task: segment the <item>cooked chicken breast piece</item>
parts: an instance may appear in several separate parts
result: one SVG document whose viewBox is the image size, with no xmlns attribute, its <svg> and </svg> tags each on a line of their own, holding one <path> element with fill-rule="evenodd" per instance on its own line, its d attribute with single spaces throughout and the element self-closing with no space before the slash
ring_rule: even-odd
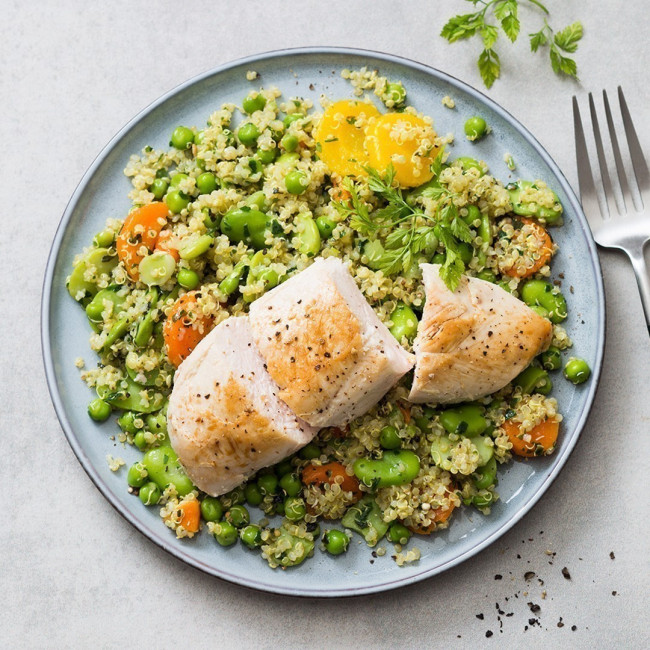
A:
<svg viewBox="0 0 650 650">
<path fill-rule="evenodd" d="M 218 496 L 232 489 L 258 470 L 275 463 L 307 444 L 318 431 L 295 416 L 286 404 L 278 398 L 278 387 L 265 369 L 264 361 L 253 343 L 247 317 L 233 317 L 222 322 L 204 338 L 177 371 L 167 413 L 168 429 L 171 443 L 188 475 L 196 486 L 212 496 Z"/>
<path fill-rule="evenodd" d="M 440 265 L 422 264 L 426 301 L 414 346 L 416 357 L 415 375 L 409 399 L 414 402 L 444 404 L 476 399 L 501 389 L 527 367 L 534 357 L 547 349 L 552 338 L 552 325 L 522 302 L 495 284 L 478 279 L 463 276 L 456 290 L 452 293 L 439 276 Z"/>
<path fill-rule="evenodd" d="M 400 346 L 367 302 L 343 263 L 336 258 L 319 259 L 308 268 L 252 303 L 249 313 L 254 340 L 266 362 L 270 375 L 280 387 L 279 397 L 300 417 L 314 426 L 341 426 L 369 410 L 413 365 L 415 359 Z"/>
</svg>

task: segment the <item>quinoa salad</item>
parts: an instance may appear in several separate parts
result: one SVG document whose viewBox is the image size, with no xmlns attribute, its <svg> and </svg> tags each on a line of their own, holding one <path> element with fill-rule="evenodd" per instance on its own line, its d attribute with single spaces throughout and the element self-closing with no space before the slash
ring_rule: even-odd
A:
<svg viewBox="0 0 650 650">
<path fill-rule="evenodd" d="M 314 553 L 346 554 L 353 538 L 364 541 L 375 557 L 387 554 L 400 566 L 420 559 L 417 541 L 453 525 L 454 514 L 466 507 L 487 517 L 497 499 L 500 466 L 552 454 L 562 431 L 561 407 L 552 395 L 554 381 L 586 382 L 591 372 L 585 361 L 566 352 L 573 344 L 562 326 L 570 306 L 550 276 L 556 248 L 551 232 L 562 225 L 562 204 L 542 178 L 503 184 L 480 159 L 452 155 L 454 138 L 490 139 L 490 125 L 480 116 L 465 116 L 464 134 L 438 134 L 432 117 L 409 105 L 407 87 L 372 70 L 342 71 L 350 83 L 350 98 L 321 97 L 319 105 L 300 97 L 286 97 L 272 85 L 261 86 L 253 70 L 247 76 L 252 89 L 239 105 L 227 102 L 208 116 L 205 126 L 177 126 L 164 149 L 147 148 L 129 158 L 124 171 L 131 183 L 132 212 L 115 215 L 76 258 L 66 287 L 88 316 L 91 349 L 99 358 L 94 368 L 77 359 L 82 380 L 98 394 L 87 409 L 93 421 L 117 420 L 119 442 L 142 451 L 142 459 L 127 469 L 119 458 L 107 458 L 112 471 L 124 472 L 124 486 L 144 508 L 155 508 L 171 533 L 191 544 L 195 535 L 212 535 L 216 547 L 243 544 L 274 569 L 307 564 Z M 245 316 L 256 300 L 311 266 L 316 259 L 334 257 L 345 264 L 366 301 L 406 352 L 412 352 L 426 300 L 420 263 L 434 263 L 445 286 L 453 293 L 463 278 L 476 278 L 499 286 L 552 324 L 552 343 L 506 386 L 487 396 L 455 404 L 409 402 L 413 371 L 408 372 L 374 407 L 342 427 L 322 427 L 310 443 L 274 465 L 261 469 L 228 493 L 212 497 L 194 486 L 169 439 L 166 412 L 177 369 L 208 333 L 231 316 Z M 504 152 L 504 171 L 516 169 L 516 160 Z M 439 110 L 457 110 L 452 97 L 445 97 Z"/>
</svg>

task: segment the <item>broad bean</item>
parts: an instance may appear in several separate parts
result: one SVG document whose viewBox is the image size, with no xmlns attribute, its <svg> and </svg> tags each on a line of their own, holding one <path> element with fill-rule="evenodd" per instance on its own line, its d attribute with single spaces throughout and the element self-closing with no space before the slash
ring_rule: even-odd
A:
<svg viewBox="0 0 650 650">
<path fill-rule="evenodd" d="M 414 452 L 406 450 L 393 451 L 389 450 L 384 452 L 382 458 L 376 459 L 360 458 L 353 464 L 353 470 L 356 477 L 367 486 L 378 487 L 385 487 L 393 485 L 402 485 L 410 482 L 417 476 L 420 470 L 420 459 Z"/>
<path fill-rule="evenodd" d="M 158 448 L 152 449 L 145 453 L 142 460 L 142 464 L 147 471 L 150 479 L 163 491 L 170 483 L 174 486 L 179 496 L 185 496 L 195 488 L 180 463 L 176 454 L 172 448 L 168 446 L 164 446 Z"/>
</svg>

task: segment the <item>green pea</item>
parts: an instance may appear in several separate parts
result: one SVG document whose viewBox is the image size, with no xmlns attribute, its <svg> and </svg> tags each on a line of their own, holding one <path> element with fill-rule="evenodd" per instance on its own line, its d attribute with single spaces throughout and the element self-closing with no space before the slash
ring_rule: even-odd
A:
<svg viewBox="0 0 650 650">
<path fill-rule="evenodd" d="M 203 519 L 208 522 L 217 522 L 222 518 L 223 512 L 223 508 L 218 498 L 207 496 L 201 501 L 200 508 Z"/>
<path fill-rule="evenodd" d="M 149 482 L 142 485 L 139 489 L 139 497 L 142 503 L 146 506 L 153 505 L 157 504 L 161 497 L 161 491 L 157 485 L 153 482 Z"/>
<path fill-rule="evenodd" d="M 418 324 L 418 318 L 412 309 L 404 303 L 399 303 L 391 314 L 390 319 L 393 323 L 390 329 L 391 334 L 400 342 L 405 338 L 410 341 L 414 338 L 417 332 Z"/>
<path fill-rule="evenodd" d="M 127 475 L 127 482 L 129 486 L 136 488 L 140 488 L 145 484 L 148 475 L 147 471 L 144 466 L 141 462 L 135 462 L 129 469 Z"/>
<path fill-rule="evenodd" d="M 431 424 L 429 419 L 425 416 L 418 416 L 414 417 L 414 421 L 419 431 L 426 432 L 430 431 Z"/>
<path fill-rule="evenodd" d="M 289 152 L 293 152 L 297 149 L 299 142 L 298 138 L 294 135 L 290 134 L 285 134 L 280 142 L 281 146 L 283 147 L 285 151 Z"/>
<path fill-rule="evenodd" d="M 513 207 L 513 212 L 518 215 L 538 218 L 543 219 L 549 224 L 556 223 L 561 217 L 563 210 L 562 206 L 556 193 L 553 191 L 554 203 L 553 207 L 548 207 L 542 206 L 534 202 L 525 202 L 521 200 L 521 195 L 523 191 L 532 188 L 537 190 L 537 186 L 533 182 L 520 180 L 516 183 L 512 183 L 507 186 L 508 193 Z"/>
<path fill-rule="evenodd" d="M 280 487 L 284 490 L 289 497 L 294 497 L 300 494 L 302 487 L 301 481 L 296 473 L 288 473 L 280 478 L 279 483 Z"/>
<path fill-rule="evenodd" d="M 221 521 L 215 525 L 213 534 L 218 544 L 225 547 L 233 545 L 236 541 L 238 536 L 238 532 L 234 525 L 227 521 Z"/>
<path fill-rule="evenodd" d="M 275 146 L 274 148 L 258 149 L 257 153 L 257 157 L 262 164 L 265 165 L 271 164 L 275 159 L 278 153 L 278 150 Z"/>
<path fill-rule="evenodd" d="M 274 466 L 274 470 L 277 476 L 281 478 L 282 477 L 293 472 L 293 468 L 294 468 L 291 457 L 290 457 L 283 460 L 279 463 Z"/>
<path fill-rule="evenodd" d="M 132 411 L 124 411 L 118 419 L 118 425 L 124 432 L 132 434 L 136 434 L 141 427 L 137 427 L 135 422 L 140 416 Z"/>
<path fill-rule="evenodd" d="M 197 177 L 196 181 L 196 185 L 199 190 L 200 194 L 209 194 L 216 190 L 218 185 L 216 178 L 214 174 L 210 172 L 204 172 Z"/>
<path fill-rule="evenodd" d="M 204 144 L 203 143 L 205 139 L 205 132 L 202 130 L 195 132 L 194 139 L 194 143 L 198 145 Z"/>
<path fill-rule="evenodd" d="M 261 527 L 254 525 L 248 525 L 240 530 L 240 539 L 244 545 L 251 549 L 255 549 L 262 545 L 263 541 L 261 535 Z"/>
<path fill-rule="evenodd" d="M 286 129 L 287 128 L 292 124 L 292 123 L 302 119 L 306 116 L 300 113 L 294 113 L 289 115 L 288 115 L 283 119 L 283 123 Z"/>
<path fill-rule="evenodd" d="M 194 486 L 182 467 L 174 450 L 168 446 L 163 446 L 158 448 L 152 449 L 145 453 L 142 461 L 152 481 L 163 491 L 169 484 L 173 484 L 179 496 L 185 496 L 194 489 Z"/>
<path fill-rule="evenodd" d="M 91 321 L 98 322 L 102 320 L 102 314 L 106 308 L 105 302 L 112 303 L 111 313 L 118 316 L 123 310 L 122 308 L 125 302 L 125 297 L 119 294 L 114 289 L 101 289 L 94 297 L 85 308 L 86 314 Z"/>
<path fill-rule="evenodd" d="M 398 522 L 395 522 L 390 525 L 387 536 L 392 543 L 405 545 L 411 537 L 411 532 L 402 524 Z"/>
<path fill-rule="evenodd" d="M 485 174 L 485 170 L 478 160 L 471 157 L 459 157 L 453 162 L 460 164 L 463 171 L 467 171 L 470 169 L 475 169 L 480 172 L 480 176 L 483 176 Z"/>
<path fill-rule="evenodd" d="M 310 257 L 317 255 L 321 248 L 321 240 L 319 231 L 315 221 L 307 214 L 298 215 L 295 220 L 297 228 L 297 233 L 295 238 L 294 245 L 299 252 Z"/>
<path fill-rule="evenodd" d="M 237 136 L 239 140 L 243 145 L 248 146 L 253 146 L 257 141 L 260 135 L 260 132 L 257 126 L 251 123 L 243 123 L 239 128 L 237 132 Z"/>
<path fill-rule="evenodd" d="M 520 373 L 513 381 L 514 385 L 521 387 L 523 392 L 529 394 L 539 392 L 539 387 L 544 388 L 549 381 L 548 374 L 543 368 L 533 364 Z"/>
<path fill-rule="evenodd" d="M 464 131 L 468 140 L 473 141 L 481 138 L 487 133 L 487 123 L 481 116 L 474 116 L 467 119 L 464 125 Z"/>
<path fill-rule="evenodd" d="M 93 245 L 97 247 L 103 248 L 107 248 L 111 246 L 114 242 L 115 234 L 113 230 L 109 229 L 106 229 L 96 234 L 93 238 Z"/>
<path fill-rule="evenodd" d="M 277 477 L 273 474 L 264 474 L 257 479 L 257 485 L 262 495 L 267 495 L 275 493 L 278 487 L 278 481 Z"/>
<path fill-rule="evenodd" d="M 89 403 L 87 410 L 91 419 L 98 422 L 103 422 L 109 418 L 112 410 L 110 405 L 102 399 L 95 399 Z"/>
<path fill-rule="evenodd" d="M 228 296 L 235 292 L 239 285 L 244 273 L 247 268 L 249 263 L 248 259 L 244 259 L 236 264 L 233 270 L 219 285 L 219 289 L 224 295 Z"/>
<path fill-rule="evenodd" d="M 233 524 L 237 528 L 242 528 L 250 523 L 250 516 L 248 510 L 242 505 L 234 505 L 225 513 L 226 520 Z"/>
<path fill-rule="evenodd" d="M 178 126 L 173 132 L 171 138 L 170 145 L 178 149 L 183 150 L 189 147 L 194 142 L 194 132 L 190 128 L 183 126 Z"/>
<path fill-rule="evenodd" d="M 328 239 L 332 234 L 337 224 L 327 216 L 321 216 L 316 219 L 316 225 L 318 229 L 321 239 Z"/>
<path fill-rule="evenodd" d="M 400 449 L 402 441 L 396 428 L 390 424 L 382 428 L 380 434 L 380 444 L 383 449 L 390 450 Z"/>
<path fill-rule="evenodd" d="M 153 182 L 149 188 L 149 190 L 153 195 L 155 199 L 160 200 L 164 196 L 167 191 L 169 184 L 165 179 L 160 178 L 156 178 Z"/>
<path fill-rule="evenodd" d="M 466 224 L 472 228 L 476 228 L 476 222 L 481 221 L 481 213 L 479 208 L 475 205 L 469 205 L 467 208 L 468 215 L 462 219 Z"/>
<path fill-rule="evenodd" d="M 170 187 L 174 188 L 178 188 L 183 181 L 189 178 L 189 175 L 185 173 L 175 173 L 171 178 Z"/>
<path fill-rule="evenodd" d="M 258 506 L 262 503 L 263 499 L 263 495 L 260 489 L 256 483 L 250 483 L 245 486 L 244 490 L 246 501 L 249 505 L 254 506 Z"/>
<path fill-rule="evenodd" d="M 134 436 L 133 440 L 134 444 L 140 451 L 144 451 L 147 448 L 148 444 L 145 436 L 144 431 L 140 430 Z"/>
<path fill-rule="evenodd" d="M 204 234 L 204 235 L 189 237 L 186 241 L 182 243 L 179 249 L 179 255 L 181 259 L 188 260 L 192 260 L 197 258 L 207 252 L 214 242 L 214 238 L 210 235 Z"/>
<path fill-rule="evenodd" d="M 190 201 L 189 197 L 185 194 L 177 190 L 174 190 L 167 193 L 165 197 L 165 201 L 170 210 L 174 214 L 178 214 L 188 206 Z"/>
<path fill-rule="evenodd" d="M 104 385 L 98 385 L 96 389 L 98 396 L 106 401 L 115 408 L 126 410 L 135 411 L 139 413 L 150 413 L 160 410 L 163 405 L 164 397 L 159 393 L 151 388 L 144 390 L 142 385 L 137 383 L 127 375 L 125 379 L 121 381 L 117 389 L 113 390 Z"/>
<path fill-rule="evenodd" d="M 309 185 L 309 180 L 306 174 L 299 170 L 293 170 L 288 173 L 285 178 L 285 186 L 288 192 L 295 195 L 300 195 L 306 190 Z"/>
<path fill-rule="evenodd" d="M 577 385 L 586 382 L 589 378 L 591 374 L 591 369 L 585 360 L 580 358 L 570 358 L 564 368 L 564 376 L 571 382 Z"/>
<path fill-rule="evenodd" d="M 475 507 L 479 508 L 483 508 L 488 507 L 492 504 L 494 500 L 494 495 L 490 492 L 483 494 L 479 494 L 475 495 L 472 499 L 472 503 Z"/>
<path fill-rule="evenodd" d="M 332 529 L 324 533 L 323 538 L 323 542 L 328 553 L 335 556 L 341 555 L 347 551 L 349 545 L 350 539 L 346 533 L 337 529 Z"/>
<path fill-rule="evenodd" d="M 299 521 L 304 518 L 306 511 L 305 501 L 301 498 L 293 496 L 288 496 L 284 502 L 284 509 L 285 517 L 291 521 Z"/>
<path fill-rule="evenodd" d="M 561 351 L 555 346 L 550 346 L 545 352 L 540 355 L 540 359 L 543 367 L 549 371 L 557 370 L 561 367 L 562 363 L 561 356 Z"/>
<path fill-rule="evenodd" d="M 140 280 L 148 286 L 160 286 L 166 284 L 172 277 L 176 268 L 176 262 L 173 256 L 169 253 L 165 251 L 157 251 L 143 258 L 138 266 L 139 270 Z"/>
<path fill-rule="evenodd" d="M 183 268 L 178 271 L 177 277 L 177 281 L 180 286 L 186 289 L 191 290 L 197 287 L 200 283 L 200 279 L 198 273 L 190 269 Z"/>
<path fill-rule="evenodd" d="M 485 489 L 496 484 L 497 464 L 496 459 L 493 457 L 476 472 L 471 475 L 475 487 L 480 490 Z"/>
<path fill-rule="evenodd" d="M 243 99 L 242 106 L 246 113 L 251 114 L 264 108 L 266 104 L 266 98 L 261 94 L 257 92 L 253 92 Z"/>
<path fill-rule="evenodd" d="M 496 279 L 495 273 L 489 269 L 484 269 L 477 274 L 477 278 L 488 282 L 495 283 Z"/>
<path fill-rule="evenodd" d="M 163 167 L 157 170 L 154 177 L 159 178 L 168 179 L 169 177 L 169 173 L 167 169 Z"/>
<path fill-rule="evenodd" d="M 445 255 L 442 253 L 438 253 L 433 256 L 432 261 L 431 259 L 432 264 L 444 264 L 445 260 Z"/>
<path fill-rule="evenodd" d="M 320 457 L 321 453 L 321 449 L 314 443 L 309 443 L 300 450 L 298 454 L 301 459 L 306 460 L 312 460 Z"/>
<path fill-rule="evenodd" d="M 229 492 L 219 498 L 222 505 L 224 509 L 228 510 L 234 506 L 240 505 L 244 504 L 246 500 L 244 488 L 242 486 L 238 486 Z"/>
<path fill-rule="evenodd" d="M 275 164 L 283 168 L 288 169 L 294 167 L 296 163 L 300 160 L 300 154 L 293 152 L 286 152 L 279 156 Z"/>
<path fill-rule="evenodd" d="M 160 434 L 167 435 L 167 422 L 166 413 L 162 412 L 155 414 L 150 414 L 146 416 L 145 421 L 147 429 L 151 432 L 155 434 Z"/>
<path fill-rule="evenodd" d="M 231 241 L 236 243 L 242 241 L 253 246 L 256 249 L 261 249 L 265 247 L 265 234 L 268 218 L 266 214 L 257 209 L 247 206 L 243 206 L 228 211 L 224 216 L 221 222 L 220 227 L 222 233 L 228 236 Z"/>
<path fill-rule="evenodd" d="M 410 482 L 417 476 L 420 470 L 420 458 L 410 450 L 400 450 L 398 451 L 385 451 L 381 459 L 376 459 L 359 458 L 353 465 L 354 475 L 367 486 L 378 487 L 386 487 L 392 485 L 402 485 Z"/>
<path fill-rule="evenodd" d="M 483 414 L 484 412 L 483 408 L 475 404 L 468 404 L 462 406 L 442 411 L 440 415 L 440 422 L 448 433 L 452 433 L 469 437 L 473 437 L 481 434 L 488 428 L 488 423 Z"/>
<path fill-rule="evenodd" d="M 567 315 L 567 307 L 565 298 L 560 292 L 555 290 L 552 284 L 543 280 L 533 279 L 529 279 L 521 288 L 521 299 L 529 306 L 540 306 L 548 311 L 548 316 L 553 323 L 559 323 L 566 319 Z"/>
<path fill-rule="evenodd" d="M 389 82 L 386 87 L 385 93 L 388 99 L 392 101 L 394 106 L 398 106 L 402 105 L 405 101 L 406 97 L 406 91 L 402 83 L 398 82 Z"/>
</svg>

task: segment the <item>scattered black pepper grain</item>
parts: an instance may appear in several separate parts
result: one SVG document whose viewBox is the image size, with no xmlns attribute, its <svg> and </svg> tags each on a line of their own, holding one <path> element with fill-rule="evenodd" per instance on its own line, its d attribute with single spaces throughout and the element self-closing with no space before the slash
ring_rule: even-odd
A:
<svg viewBox="0 0 650 650">
<path fill-rule="evenodd" d="M 484 620 L 484 614 L 482 613 L 478 613 L 480 614 L 476 614 L 476 618 L 480 620 Z"/>
<path fill-rule="evenodd" d="M 576 625 L 572 625 L 571 627 L 571 631 L 575 631 L 574 632 L 577 630 L 577 626 Z"/>
<path fill-rule="evenodd" d="M 564 623 L 560 620 L 559 622 L 558 620 L 557 627 L 560 628 L 564 627 Z"/>
<path fill-rule="evenodd" d="M 519 554 L 516 555 L 517 559 L 521 559 L 521 555 Z"/>
<path fill-rule="evenodd" d="M 536 573 L 532 571 L 527 571 L 524 575 L 525 580 L 528 581 L 533 579 L 536 575 Z"/>
<path fill-rule="evenodd" d="M 617 595 L 617 591 L 615 590 L 613 591 L 612 592 L 612 596 L 616 596 Z"/>
<path fill-rule="evenodd" d="M 493 632 L 491 630 L 487 630 L 485 634 L 486 637 L 489 638 L 493 636 Z"/>
<path fill-rule="evenodd" d="M 537 613 L 541 611 L 541 606 L 532 602 L 528 602 L 527 604 L 529 608 L 532 613 Z"/>
<path fill-rule="evenodd" d="M 566 568 L 568 567 L 563 567 L 561 572 L 565 579 L 570 580 L 571 580 L 571 576 L 569 570 Z"/>
<path fill-rule="evenodd" d="M 614 560 L 615 559 L 615 555 L 613 551 L 612 550 L 609 554 L 610 559 Z"/>
<path fill-rule="evenodd" d="M 496 574 L 494 577 L 495 580 L 502 580 L 502 577 L 504 577 L 500 574 Z"/>
</svg>

